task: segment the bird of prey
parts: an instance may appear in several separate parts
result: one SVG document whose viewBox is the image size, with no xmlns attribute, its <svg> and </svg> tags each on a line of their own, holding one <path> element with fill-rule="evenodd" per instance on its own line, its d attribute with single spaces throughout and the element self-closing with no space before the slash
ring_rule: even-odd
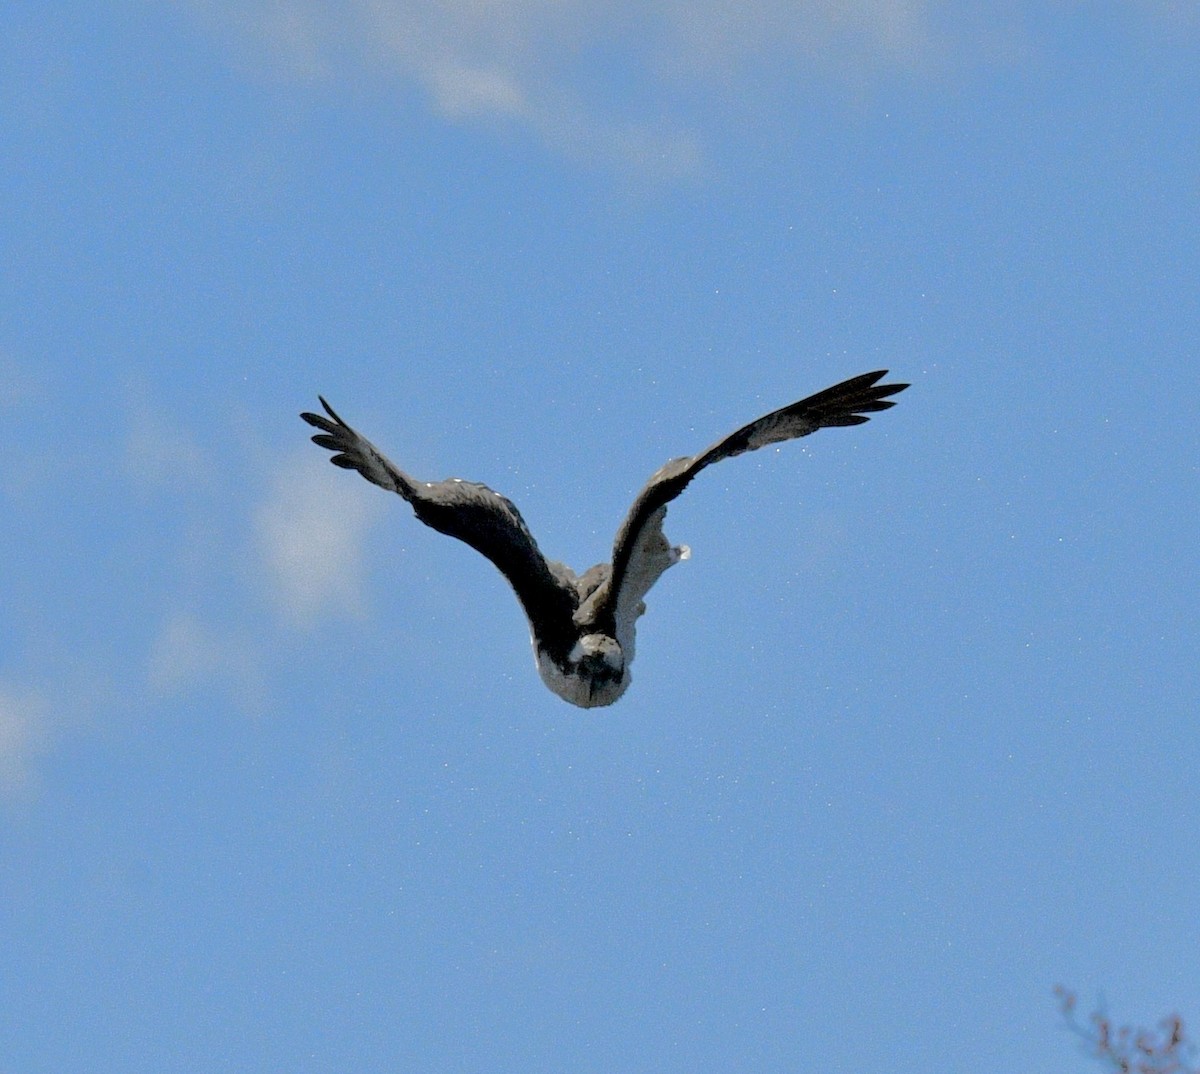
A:
<svg viewBox="0 0 1200 1074">
<path fill-rule="evenodd" d="M 611 562 L 591 567 L 581 575 L 543 555 L 514 504 L 485 485 L 454 478 L 437 482 L 420 481 L 401 471 L 319 397 L 327 415 L 303 412 L 301 418 L 321 431 L 311 440 L 334 453 L 331 462 L 405 498 L 421 522 L 469 545 L 490 560 L 510 582 L 528 619 L 537 668 L 545 684 L 558 696 L 579 707 L 608 706 L 620 698 L 629 686 L 637 620 L 645 610 L 644 598 L 664 570 L 691 555 L 687 546 L 672 546 L 662 532 L 667 507 L 704 468 L 723 459 L 810 434 L 822 428 L 863 424 L 871 414 L 894 406 L 893 396 L 908 384 L 879 384 L 886 370 L 856 376 L 753 421 L 695 455 L 671 459 L 653 475 L 637 496 L 615 537 Z"/>
</svg>

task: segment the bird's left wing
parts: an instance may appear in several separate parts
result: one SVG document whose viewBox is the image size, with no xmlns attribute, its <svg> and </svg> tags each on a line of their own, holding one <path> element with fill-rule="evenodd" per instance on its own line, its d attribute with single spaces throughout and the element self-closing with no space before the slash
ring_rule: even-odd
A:
<svg viewBox="0 0 1200 1074">
<path fill-rule="evenodd" d="M 327 416 L 308 412 L 301 413 L 303 420 L 322 431 L 311 440 L 334 453 L 330 461 L 339 467 L 356 470 L 374 484 L 401 495 L 411 505 L 418 519 L 433 529 L 463 541 L 490 560 L 506 577 L 517 595 L 536 634 L 545 642 L 569 645 L 573 635 L 571 617 L 580 599 L 574 587 L 557 575 L 541 552 L 514 503 L 484 485 L 455 479 L 436 482 L 418 481 L 402 471 L 347 423 L 321 398 Z"/>
<path fill-rule="evenodd" d="M 870 420 L 866 415 L 893 407 L 895 401 L 887 398 L 907 388 L 908 384 L 878 384 L 888 371 L 882 370 L 857 376 L 759 418 L 727 436 L 697 455 L 673 459 L 660 468 L 642 489 L 618 531 L 614 544 L 611 574 L 604 589 L 589 606 L 590 616 L 600 623 L 627 621 L 641 610 L 629 607 L 631 596 L 639 603 L 646 590 L 673 559 L 665 558 L 670 548 L 661 530 L 668 504 L 678 496 L 701 470 L 716 462 L 772 444 L 809 435 L 821 428 L 858 425 Z M 647 579 L 642 577 L 641 563 L 663 564 L 651 570 Z"/>
</svg>

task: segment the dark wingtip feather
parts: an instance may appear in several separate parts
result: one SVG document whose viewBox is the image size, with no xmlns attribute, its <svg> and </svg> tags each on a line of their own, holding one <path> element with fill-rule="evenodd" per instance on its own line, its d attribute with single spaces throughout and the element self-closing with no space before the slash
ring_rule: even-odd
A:
<svg viewBox="0 0 1200 1074">
<path fill-rule="evenodd" d="M 318 446 L 335 453 L 330 461 L 342 468 L 351 469 L 359 469 L 359 461 L 351 450 L 354 446 L 356 435 L 353 431 L 337 414 L 322 396 L 317 396 L 329 416 L 303 411 L 300 416 L 304 421 L 322 431 L 310 439 Z"/>
<path fill-rule="evenodd" d="M 891 408 L 896 403 L 886 397 L 908 388 L 908 384 L 878 384 L 887 374 L 888 370 L 877 370 L 853 377 L 812 396 L 795 405 L 798 413 L 806 413 L 821 427 L 835 427 L 861 424 L 868 420 L 867 415 Z"/>
<path fill-rule="evenodd" d="M 344 425 L 346 424 L 325 399 L 324 397 L 319 395 L 318 398 L 324 408 L 330 417 L 340 425 Z"/>
<path fill-rule="evenodd" d="M 888 374 L 889 370 L 884 369 L 861 375 L 845 383 L 847 388 L 855 389 L 869 387 L 873 388 L 872 395 L 877 393 L 881 395 L 896 394 L 911 386 L 909 383 L 876 385 L 878 381 Z"/>
<path fill-rule="evenodd" d="M 853 414 L 831 417 L 825 420 L 824 424 L 828 427 L 845 427 L 857 425 L 865 423 L 869 420 L 866 416 Z"/>
<path fill-rule="evenodd" d="M 851 389 L 872 388 L 871 395 L 895 394 L 911 386 L 907 383 L 897 384 L 878 384 L 877 382 L 887 375 L 890 371 L 885 369 L 862 375 L 847 382 L 846 387 Z"/>
<path fill-rule="evenodd" d="M 313 413 L 307 411 L 301 412 L 300 417 L 309 424 L 327 431 L 332 431 L 337 426 L 342 426 L 346 424 L 322 396 L 317 396 L 328 416 Z"/>
</svg>

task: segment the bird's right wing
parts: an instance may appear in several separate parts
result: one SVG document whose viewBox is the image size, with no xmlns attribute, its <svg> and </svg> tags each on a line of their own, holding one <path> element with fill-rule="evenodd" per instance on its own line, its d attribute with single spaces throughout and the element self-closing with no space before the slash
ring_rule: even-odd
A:
<svg viewBox="0 0 1200 1074">
<path fill-rule="evenodd" d="M 773 444 L 809 435 L 821 428 L 858 425 L 868 421 L 867 414 L 886 410 L 895 404 L 889 397 L 905 389 L 908 384 L 878 384 L 887 371 L 878 371 L 857 376 L 761 417 L 725 437 L 697 455 L 672 459 L 657 471 L 642 489 L 622 524 L 615 539 L 611 574 L 604 592 L 596 594 L 591 613 L 597 621 L 624 620 L 637 610 L 623 608 L 630 603 L 623 591 L 632 577 L 637 601 L 668 564 L 669 545 L 661 531 L 668 503 L 678 497 L 699 472 L 713 463 Z M 638 569 L 643 559 L 652 568 L 648 571 Z"/>
<path fill-rule="evenodd" d="M 571 618 L 579 599 L 575 588 L 554 573 L 514 504 L 483 484 L 452 479 L 438 482 L 422 482 L 403 472 L 339 416 L 323 398 L 319 397 L 327 416 L 304 411 L 302 419 L 323 432 L 311 437 L 316 444 L 335 453 L 330 461 L 339 467 L 356 470 L 372 483 L 401 495 L 412 507 L 418 519 L 435 530 L 461 540 L 489 559 L 506 577 L 516 593 L 537 636 L 546 645 L 565 644 L 568 650 L 574 635 Z"/>
</svg>

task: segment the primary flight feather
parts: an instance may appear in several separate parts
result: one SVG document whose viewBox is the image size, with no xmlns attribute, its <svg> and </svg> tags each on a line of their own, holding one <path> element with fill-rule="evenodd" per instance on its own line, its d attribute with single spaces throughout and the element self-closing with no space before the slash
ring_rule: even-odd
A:
<svg viewBox="0 0 1200 1074">
<path fill-rule="evenodd" d="M 330 461 L 404 497 L 422 523 L 463 541 L 491 560 L 510 582 L 528 618 L 537 666 L 544 683 L 563 699 L 582 707 L 608 706 L 620 698 L 629 685 L 637 619 L 645 610 L 644 597 L 665 569 L 690 555 L 686 546 L 671 546 L 662 530 L 667 507 L 705 466 L 774 443 L 806 436 L 822 428 L 863 424 L 871 414 L 894 406 L 890 397 L 905 389 L 908 384 L 879 384 L 886 370 L 856 376 L 749 423 L 697 455 L 672 459 L 657 471 L 639 493 L 615 537 L 611 563 L 596 565 L 581 575 L 543 555 L 514 504 L 485 485 L 454 479 L 437 482 L 420 481 L 401 471 L 319 397 L 326 414 L 301 413 L 303 420 L 322 431 L 311 439 L 334 453 Z"/>
</svg>

